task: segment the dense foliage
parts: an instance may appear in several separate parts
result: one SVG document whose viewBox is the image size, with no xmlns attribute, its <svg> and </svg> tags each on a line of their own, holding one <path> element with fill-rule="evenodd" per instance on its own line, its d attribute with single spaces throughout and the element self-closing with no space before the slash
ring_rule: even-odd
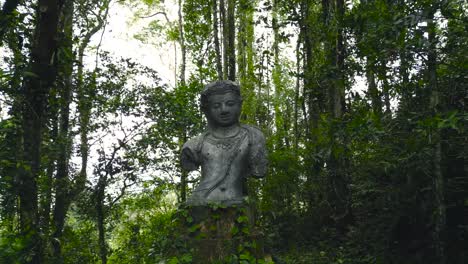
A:
<svg viewBox="0 0 468 264">
<path fill-rule="evenodd" d="M 198 174 L 188 174 L 179 168 L 178 157 L 182 143 L 202 131 L 205 123 L 198 105 L 198 95 L 206 83 L 219 79 L 231 79 L 240 83 L 243 96 L 242 122 L 258 126 L 266 135 L 269 154 L 269 170 L 266 179 L 248 181 L 251 198 L 257 205 L 268 259 L 280 263 L 468 263 L 468 116 L 466 106 L 468 95 L 468 5 L 462 0 L 373 0 L 354 1 L 334 0 L 214 0 L 208 1 L 178 0 L 175 4 L 157 0 L 131 1 L 93 0 L 3 0 L 0 16 L 0 166 L 0 263 L 191 263 L 190 251 L 183 252 L 174 216 L 196 182 Z M 145 32 L 134 35 L 138 40 L 157 43 L 168 42 L 176 47 L 176 87 L 162 82 L 158 70 L 142 66 L 138 61 L 113 56 L 99 47 L 90 47 L 91 39 L 105 31 L 110 7 L 130 8 L 135 14 L 134 21 L 148 21 Z M 169 15 L 171 8 L 178 8 L 175 18 Z M 237 257 L 239 263 L 249 263 L 248 258 Z"/>
</svg>

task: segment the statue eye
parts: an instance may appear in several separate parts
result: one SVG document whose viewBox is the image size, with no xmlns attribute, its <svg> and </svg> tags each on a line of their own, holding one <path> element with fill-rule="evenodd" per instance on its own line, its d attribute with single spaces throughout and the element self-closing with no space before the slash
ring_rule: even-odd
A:
<svg viewBox="0 0 468 264">
<path fill-rule="evenodd" d="M 212 108 L 216 108 L 214 109 L 219 108 L 220 108 L 221 104 L 219 103 L 214 103 L 213 105 L 212 103 Z"/>
<path fill-rule="evenodd" d="M 228 106 L 234 106 L 236 102 L 234 101 L 229 101 L 225 104 Z"/>
</svg>

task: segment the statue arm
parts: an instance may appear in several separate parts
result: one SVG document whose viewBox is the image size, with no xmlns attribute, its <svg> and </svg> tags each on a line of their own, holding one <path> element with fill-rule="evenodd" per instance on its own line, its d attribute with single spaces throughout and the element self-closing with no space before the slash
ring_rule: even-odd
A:
<svg viewBox="0 0 468 264">
<path fill-rule="evenodd" d="M 250 151 L 249 156 L 249 164 L 251 177 L 252 176 L 256 178 L 261 178 L 265 176 L 267 170 L 268 160 L 266 147 L 265 138 L 261 131 L 255 128 L 254 128 L 252 132 L 252 139 Z"/>
<path fill-rule="evenodd" d="M 182 150 L 181 159 L 181 165 L 184 170 L 191 171 L 196 170 L 199 166 L 199 164 L 193 152 L 193 151 L 188 148 L 186 148 Z"/>
<path fill-rule="evenodd" d="M 200 161 L 198 153 L 196 149 L 196 144 L 192 140 L 185 143 L 182 149 L 182 151 L 180 159 L 181 165 L 184 170 L 191 171 L 198 169 L 200 165 Z"/>
</svg>

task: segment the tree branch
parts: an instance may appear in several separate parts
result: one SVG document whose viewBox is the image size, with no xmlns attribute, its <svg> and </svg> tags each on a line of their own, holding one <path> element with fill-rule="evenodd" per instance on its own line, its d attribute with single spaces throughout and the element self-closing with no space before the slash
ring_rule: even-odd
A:
<svg viewBox="0 0 468 264">
<path fill-rule="evenodd" d="M 157 12 L 151 15 L 147 16 L 141 16 L 138 18 L 149 18 L 159 15 L 164 15 L 164 16 L 166 19 L 168 23 L 170 21 L 166 13 L 162 11 L 158 11 L 160 12 Z"/>
<path fill-rule="evenodd" d="M 9 25 L 12 19 L 12 15 L 21 1 L 19 0 L 6 0 L 0 12 L 0 44 L 2 40 L 4 35 L 9 27 Z"/>
</svg>

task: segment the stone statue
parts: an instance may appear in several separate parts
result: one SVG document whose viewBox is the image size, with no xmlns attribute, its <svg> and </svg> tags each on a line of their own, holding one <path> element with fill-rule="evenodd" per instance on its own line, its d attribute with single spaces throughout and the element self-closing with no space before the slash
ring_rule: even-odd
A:
<svg viewBox="0 0 468 264">
<path fill-rule="evenodd" d="M 238 123 L 241 111 L 242 101 L 239 85 L 231 81 L 217 81 L 207 85 L 201 94 L 201 108 L 207 119 L 208 126 L 205 132 L 185 143 L 182 149 L 181 160 L 182 168 L 189 171 L 195 170 L 201 165 L 201 180 L 187 201 L 187 205 L 197 205 L 220 204 L 228 206 L 242 204 L 247 194 L 245 183 L 247 177 L 252 176 L 258 178 L 264 177 L 267 166 L 267 156 L 264 137 L 261 131 L 255 127 Z"/>
</svg>

